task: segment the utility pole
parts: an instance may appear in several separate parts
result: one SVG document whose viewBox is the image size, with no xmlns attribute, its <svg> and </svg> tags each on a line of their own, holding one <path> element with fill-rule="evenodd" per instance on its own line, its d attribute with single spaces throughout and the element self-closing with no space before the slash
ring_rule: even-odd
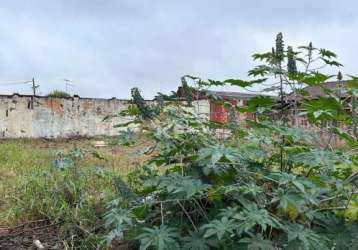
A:
<svg viewBox="0 0 358 250">
<path fill-rule="evenodd" d="M 32 86 L 33 94 L 31 100 L 31 109 L 35 108 L 34 107 L 34 101 L 36 94 L 36 89 L 41 85 L 36 85 L 35 83 L 34 76 L 32 79 Z"/>
<path fill-rule="evenodd" d="M 32 82 L 33 96 L 37 95 L 36 94 L 36 87 L 34 78 L 32 78 Z"/>
</svg>

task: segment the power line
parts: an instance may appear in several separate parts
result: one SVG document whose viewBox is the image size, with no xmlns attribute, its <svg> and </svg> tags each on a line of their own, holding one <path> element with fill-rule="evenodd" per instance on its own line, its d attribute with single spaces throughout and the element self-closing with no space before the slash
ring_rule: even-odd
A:
<svg viewBox="0 0 358 250">
<path fill-rule="evenodd" d="M 32 80 L 29 80 L 25 81 L 12 81 L 4 82 L 0 82 L 0 85 L 3 86 L 14 85 L 27 84 L 32 82 Z"/>
</svg>

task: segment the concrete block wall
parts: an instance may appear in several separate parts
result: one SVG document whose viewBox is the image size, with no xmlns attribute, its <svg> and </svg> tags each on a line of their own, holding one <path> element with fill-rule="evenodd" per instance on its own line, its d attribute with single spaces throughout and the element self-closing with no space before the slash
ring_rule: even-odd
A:
<svg viewBox="0 0 358 250">
<path fill-rule="evenodd" d="M 107 116 L 114 115 L 127 108 L 129 104 L 128 100 L 91 98 L 81 98 L 77 96 L 66 98 L 43 97 L 37 96 L 33 98 L 31 95 L 0 95 L 0 138 L 61 138 L 84 137 L 93 137 L 103 135 L 112 136 L 118 134 L 119 130 L 124 128 L 114 128 L 115 124 L 127 122 L 129 118 L 114 118 L 104 121 L 102 120 Z M 185 107 L 189 111 L 208 118 L 210 117 L 210 104 L 208 100 L 194 101 L 192 107 Z"/>
<path fill-rule="evenodd" d="M 81 137 L 90 137 L 102 135 L 114 135 L 118 134 L 118 129 L 112 127 L 120 122 L 126 122 L 121 118 L 113 118 L 109 120 L 103 121 L 104 116 L 115 114 L 124 109 L 128 106 L 128 101 L 115 99 L 83 98 L 78 97 L 64 98 L 40 97 L 34 97 L 14 94 L 14 95 L 6 95 L 0 96 L 0 138 L 58 138 Z M 33 99 L 33 110 L 31 106 Z"/>
</svg>

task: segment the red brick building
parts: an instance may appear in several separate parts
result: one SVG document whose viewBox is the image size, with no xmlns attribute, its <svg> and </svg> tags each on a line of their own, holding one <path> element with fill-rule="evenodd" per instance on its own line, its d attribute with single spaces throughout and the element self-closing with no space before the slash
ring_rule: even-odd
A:
<svg viewBox="0 0 358 250">
<path fill-rule="evenodd" d="M 191 96 L 193 102 L 198 101 L 203 101 L 207 100 L 209 107 L 209 117 L 211 121 L 223 123 L 228 123 L 231 110 L 224 104 L 228 102 L 234 105 L 247 106 L 248 100 L 257 95 L 252 94 L 236 92 L 218 91 L 200 92 L 196 92 L 192 93 Z M 238 120 L 255 119 L 255 113 L 242 113 L 236 112 L 236 116 Z M 187 100 L 186 96 L 182 87 L 179 87 L 177 92 L 178 96 L 184 100 Z"/>
<path fill-rule="evenodd" d="M 209 99 L 210 107 L 210 120 L 218 122 L 227 123 L 229 120 L 230 112 L 229 108 L 224 105 L 225 102 L 228 102 L 234 105 L 247 106 L 248 101 L 252 97 L 256 95 L 252 94 L 243 93 L 235 92 L 225 92 L 217 91 L 213 93 L 220 98 L 216 100 Z M 239 120 L 255 119 L 255 113 L 238 113 L 237 111 L 236 115 Z"/>
</svg>

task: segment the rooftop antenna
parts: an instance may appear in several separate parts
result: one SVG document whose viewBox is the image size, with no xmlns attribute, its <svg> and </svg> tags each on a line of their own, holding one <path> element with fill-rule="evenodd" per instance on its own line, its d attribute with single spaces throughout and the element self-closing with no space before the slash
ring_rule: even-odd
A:
<svg viewBox="0 0 358 250">
<path fill-rule="evenodd" d="M 69 86 L 70 87 L 74 87 L 75 85 L 70 83 L 72 82 L 72 81 L 68 79 L 64 79 L 65 83 L 65 92 L 68 93 Z"/>
</svg>

